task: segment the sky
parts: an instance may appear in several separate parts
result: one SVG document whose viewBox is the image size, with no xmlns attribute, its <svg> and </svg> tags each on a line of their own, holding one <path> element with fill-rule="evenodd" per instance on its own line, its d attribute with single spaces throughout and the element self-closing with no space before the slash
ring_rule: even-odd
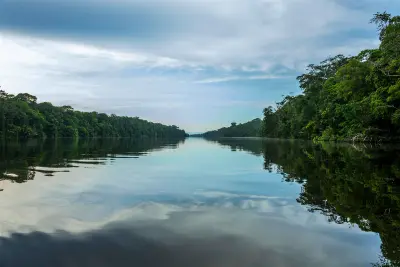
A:
<svg viewBox="0 0 400 267">
<path fill-rule="evenodd" d="M 262 109 L 276 103 L 283 95 L 300 93 L 296 77 L 305 71 L 307 65 L 338 54 L 353 55 L 364 49 L 377 47 L 379 43 L 376 28 L 368 22 L 374 13 L 386 11 L 395 15 L 400 14 L 400 0 L 0 0 L 0 86 L 9 93 L 27 92 L 38 97 L 38 101 L 49 101 L 57 105 L 70 105 L 78 110 L 103 112 L 117 115 L 138 116 L 145 119 L 170 125 L 174 124 L 190 132 L 201 132 L 229 125 L 233 121 L 241 123 L 262 116 Z"/>
</svg>

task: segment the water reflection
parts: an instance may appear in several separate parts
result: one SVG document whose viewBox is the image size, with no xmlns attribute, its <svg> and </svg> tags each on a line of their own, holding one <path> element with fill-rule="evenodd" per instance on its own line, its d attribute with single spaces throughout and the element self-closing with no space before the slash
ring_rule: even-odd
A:
<svg viewBox="0 0 400 267">
<path fill-rule="evenodd" d="M 355 224 L 363 230 L 378 233 L 382 241 L 381 250 L 385 258 L 391 261 L 392 266 L 400 266 L 400 150 L 398 146 L 392 145 L 382 145 L 378 146 L 366 145 L 341 145 L 325 143 L 320 145 L 312 145 L 306 142 L 276 141 L 263 140 L 264 169 L 271 171 L 276 166 L 278 171 L 286 182 L 296 182 L 302 185 L 302 190 L 297 200 L 300 204 L 308 206 L 308 212 L 317 212 L 326 216 L 329 221 L 339 224 Z M 259 148 L 254 149 L 254 142 L 247 140 L 220 140 L 219 143 L 233 147 L 239 147 L 253 153 L 259 153 Z"/>
<path fill-rule="evenodd" d="M 399 151 L 393 147 L 383 148 L 326 145 L 315 145 L 305 142 L 229 139 L 210 142 L 200 139 L 189 139 L 184 142 L 177 140 L 87 140 L 72 142 L 11 144 L 2 150 L 1 173 L 17 173 L 19 178 L 3 177 L 6 186 L 0 196 L 0 266 L 222 266 L 280 266 L 284 267 L 311 266 L 371 266 L 380 252 L 395 266 L 399 263 L 398 205 Z"/>
<path fill-rule="evenodd" d="M 172 148 L 177 148 L 179 144 L 184 142 L 184 140 L 146 139 L 82 139 L 78 140 L 66 139 L 59 139 L 55 140 L 48 140 L 44 142 L 39 140 L 31 140 L 24 142 L 12 142 L 5 145 L 1 146 L 0 163 L 0 180 L 8 180 L 14 182 L 21 183 L 34 179 L 37 172 L 43 173 L 49 176 L 53 176 L 57 173 L 62 172 L 69 172 L 68 168 L 76 168 L 82 165 L 103 165 L 117 158 L 138 158 L 138 156 L 143 156 L 150 152 L 159 150 L 167 147 Z"/>
<path fill-rule="evenodd" d="M 281 218 L 264 218 L 253 213 L 234 209 L 221 210 L 216 208 L 208 208 L 189 211 L 174 205 L 149 204 L 136 207 L 131 213 L 153 214 L 153 219 L 127 220 L 104 226 L 100 229 L 77 234 L 62 232 L 47 234 L 40 232 L 33 232 L 26 234 L 15 234 L 8 238 L 0 239 L 0 266 L 172 266 L 178 267 L 191 266 L 207 267 L 216 266 L 315 266 L 363 266 L 365 258 L 361 258 L 365 252 L 356 245 L 367 240 L 362 236 L 353 236 L 357 239 L 348 239 L 346 243 L 339 240 L 346 235 L 340 231 L 326 232 L 321 229 L 316 231 L 291 224 Z M 161 214 L 170 215 L 162 218 Z M 160 217 L 156 219 L 156 212 Z"/>
</svg>

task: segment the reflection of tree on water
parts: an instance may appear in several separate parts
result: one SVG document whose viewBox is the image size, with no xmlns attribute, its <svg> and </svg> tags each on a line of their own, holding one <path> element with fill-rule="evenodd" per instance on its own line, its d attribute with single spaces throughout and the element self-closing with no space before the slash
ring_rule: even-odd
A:
<svg viewBox="0 0 400 267">
<path fill-rule="evenodd" d="M 388 260 L 384 259 L 375 266 L 400 266 L 400 150 L 389 146 L 379 148 L 366 146 L 334 145 L 330 144 L 313 145 L 303 142 L 273 141 L 253 142 L 253 146 L 247 146 L 245 142 L 237 140 L 235 146 L 241 146 L 245 151 L 258 152 L 252 150 L 256 142 L 263 150 L 265 169 L 270 170 L 277 169 L 283 176 L 284 181 L 302 183 L 302 191 L 297 200 L 300 204 L 307 206 L 310 212 L 318 212 L 326 215 L 329 221 L 341 224 L 345 223 L 356 224 L 364 231 L 378 232 L 382 241 L 381 249 L 383 256 Z M 221 143 L 226 145 L 226 141 Z"/>
<path fill-rule="evenodd" d="M 111 139 L 82 139 L 78 140 L 68 139 L 46 140 L 45 142 L 37 140 L 30 140 L 25 142 L 2 144 L 0 151 L 0 181 L 7 181 L 22 183 L 35 178 L 35 174 L 39 172 L 47 176 L 52 176 L 58 172 L 67 172 L 69 168 L 78 167 L 83 164 L 106 164 L 108 160 L 120 157 L 131 158 L 133 159 L 142 156 L 151 151 L 163 149 L 164 147 L 175 148 L 185 140 L 147 139 Z M 4 186 L 4 182 L 0 186 L 0 191 Z"/>
<path fill-rule="evenodd" d="M 218 140 L 210 139 L 206 139 L 210 142 L 218 143 L 218 144 L 231 149 L 231 151 L 245 151 L 249 152 L 254 155 L 258 155 L 256 156 L 262 155 L 263 151 L 262 146 L 260 146 L 260 139 L 254 138 L 223 138 Z"/>
<path fill-rule="evenodd" d="M 22 183 L 28 180 L 33 180 L 35 176 L 35 172 L 28 168 L 34 163 L 36 155 L 36 151 L 40 149 L 40 143 L 32 139 L 31 141 L 19 144 L 3 144 L 1 149 L 0 160 L 0 180 L 10 180 L 18 183 Z M 35 152 L 34 147 L 37 148 Z"/>
</svg>

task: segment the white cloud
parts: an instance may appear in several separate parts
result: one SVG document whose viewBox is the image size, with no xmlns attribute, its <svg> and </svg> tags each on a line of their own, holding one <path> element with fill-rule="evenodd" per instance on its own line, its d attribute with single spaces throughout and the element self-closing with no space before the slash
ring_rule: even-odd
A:
<svg viewBox="0 0 400 267">
<path fill-rule="evenodd" d="M 70 105 L 77 109 L 88 111 L 93 110 L 121 115 L 138 116 L 143 118 L 168 124 L 175 124 L 189 130 L 195 130 L 193 123 L 204 124 L 211 111 L 215 115 L 219 115 L 218 109 L 223 108 L 253 106 L 260 109 L 261 102 L 237 100 L 235 94 L 230 93 L 229 88 L 215 88 L 208 85 L 194 84 L 189 76 L 183 76 L 188 81 L 184 82 L 176 75 L 181 68 L 190 69 L 192 65 L 174 59 L 144 54 L 99 48 L 95 46 L 78 44 L 67 42 L 54 41 L 3 34 L 0 39 L 0 83 L 6 91 L 13 93 L 26 92 L 38 96 L 39 101 L 50 101 L 58 105 Z M 206 110 L 199 114 L 195 109 L 200 107 Z M 163 74 L 169 70 L 176 71 L 173 75 Z"/>
<path fill-rule="evenodd" d="M 353 9 L 336 0 L 267 0 L 145 1 L 139 0 L 113 1 L 105 0 L 100 3 L 91 0 L 83 3 L 93 10 L 83 20 L 73 12 L 81 12 L 76 8 L 63 9 L 54 2 L 38 1 L 30 15 L 39 12 L 46 25 L 35 24 L 35 20 L 25 28 L 18 28 L 24 21 L 23 13 L 12 13 L 17 25 L 0 25 L 0 83 L 9 93 L 26 92 L 37 95 L 40 99 L 57 103 L 69 103 L 79 109 L 90 109 L 127 115 L 139 115 L 151 120 L 177 124 L 190 131 L 197 131 L 187 122 L 197 119 L 197 124 L 206 125 L 206 116 L 211 116 L 216 120 L 208 123 L 221 125 L 235 118 L 228 118 L 226 108 L 239 103 L 238 99 L 248 96 L 253 97 L 246 102 L 275 102 L 282 93 L 264 95 L 262 100 L 259 92 L 252 95 L 252 87 L 244 92 L 232 91 L 224 82 L 260 80 L 270 83 L 288 78 L 295 80 L 295 72 L 302 71 L 307 64 L 317 62 L 328 56 L 340 53 L 353 54 L 365 48 L 378 46 L 374 27 L 367 23 L 372 14 L 368 9 Z M 54 11 L 60 10 L 61 21 L 71 22 L 63 25 L 51 20 L 56 16 L 46 9 L 51 4 Z M 391 0 L 381 0 L 384 4 L 400 5 Z M 107 31 L 107 25 L 115 25 L 114 31 Z M 145 16 L 132 16 L 141 10 Z M 275 87 L 288 92 L 297 90 Z M 203 107 L 203 114 L 198 113 L 198 107 Z M 353 32 L 358 33 L 356 38 L 351 36 Z M 83 2 L 73 1 L 71 5 Z M 365 5 L 372 4 L 364 0 Z"/>
<path fill-rule="evenodd" d="M 373 26 L 368 25 L 368 18 L 373 14 L 366 14 L 360 11 L 347 9 L 335 1 L 329 0 L 314 1 L 310 0 L 298 0 L 244 1 L 235 0 L 231 1 L 206 1 L 203 5 L 196 1 L 189 2 L 199 8 L 198 12 L 211 17 L 208 21 L 204 20 L 201 27 L 198 21 L 187 23 L 197 30 L 192 32 L 182 31 L 180 38 L 166 41 L 153 46 L 153 50 L 171 57 L 183 59 L 203 65 L 224 66 L 235 68 L 245 67 L 250 65 L 259 70 L 266 66 L 282 65 L 293 68 L 297 62 L 305 60 L 311 61 L 321 59 L 314 56 L 316 51 L 322 48 L 318 40 L 349 30 L 360 29 L 358 30 L 373 29 Z M 333 49 L 347 41 L 348 45 L 347 49 L 352 47 L 354 41 L 342 40 L 338 38 L 326 46 Z M 352 49 L 353 53 L 358 51 Z"/>
<path fill-rule="evenodd" d="M 66 32 L 72 39 L 89 45 L 71 44 L 64 45 L 61 49 L 74 55 L 83 56 L 94 56 L 118 61 L 164 67 L 169 66 L 175 67 L 184 66 L 209 66 L 223 68 L 238 69 L 242 68 L 262 70 L 268 70 L 271 66 L 282 65 L 292 68 L 298 62 L 319 60 L 320 55 L 315 56 L 315 52 L 321 49 L 341 47 L 348 52 L 358 52 L 351 48 L 356 40 L 347 40 L 351 38 L 340 38 L 332 39 L 331 44 L 322 45 L 317 41 L 329 37 L 340 37 L 341 33 L 353 30 L 373 30 L 373 26 L 368 24 L 368 19 L 372 14 L 347 8 L 334 0 L 253 0 L 249 1 L 233 0 L 214 0 L 200 1 L 164 1 L 156 3 L 166 8 L 161 13 L 155 3 L 147 3 L 143 1 L 124 1 L 114 2 L 104 1 L 102 5 L 113 7 L 119 6 L 131 11 L 144 9 L 152 19 L 154 15 L 154 20 L 172 19 L 172 23 L 165 23 L 165 29 L 152 28 L 143 21 L 143 31 L 147 31 L 152 37 L 134 37 L 137 33 L 132 29 L 132 37 L 124 35 L 110 37 L 105 30 L 103 38 L 75 37 L 74 32 Z M 99 45 L 118 48 L 122 47 L 129 52 L 110 51 L 92 46 Z M 109 17 L 108 20 L 126 20 L 128 24 L 130 19 L 122 13 L 117 17 Z M 170 31 L 169 35 L 161 31 Z M 91 7 L 96 9 L 96 4 Z M 342 47 L 345 42 L 347 47 Z M 55 27 L 54 32 L 59 31 Z M 88 14 L 89 18 L 94 15 Z"/>
<path fill-rule="evenodd" d="M 231 81 L 246 80 L 261 80 L 278 79 L 289 78 L 288 76 L 268 75 L 254 75 L 252 76 L 232 76 L 217 78 L 210 78 L 208 79 L 195 81 L 195 83 L 218 83 Z"/>
</svg>

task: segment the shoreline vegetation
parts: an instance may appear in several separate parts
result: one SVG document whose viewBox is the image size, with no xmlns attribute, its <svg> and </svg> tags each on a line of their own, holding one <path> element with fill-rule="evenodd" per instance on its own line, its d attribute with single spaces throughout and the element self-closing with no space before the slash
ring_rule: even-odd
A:
<svg viewBox="0 0 400 267">
<path fill-rule="evenodd" d="M 255 119 L 253 120 L 242 124 L 238 124 L 234 122 L 231 123 L 231 126 L 227 127 L 220 128 L 220 129 L 199 134 L 193 134 L 189 136 L 193 137 L 202 137 L 212 139 L 212 138 L 231 137 L 255 137 L 259 136 L 260 128 L 262 123 L 261 119 Z"/>
<path fill-rule="evenodd" d="M 71 106 L 55 106 L 48 102 L 37 103 L 37 97 L 26 93 L 15 95 L 9 94 L 4 91 L 0 90 L 0 137 L 4 140 L 37 138 L 41 139 L 52 138 L 96 138 L 100 137 L 115 138 L 123 137 L 134 138 L 183 138 L 187 136 L 186 132 L 174 125 L 170 126 L 151 122 L 135 117 L 108 115 L 104 113 L 75 111 Z"/>
<path fill-rule="evenodd" d="M 363 50 L 357 55 L 348 57 L 341 55 L 327 58 L 318 65 L 310 64 L 306 73 L 297 77 L 302 93 L 296 96 L 287 96 L 274 107 L 270 106 L 264 109 L 262 122 L 257 132 L 251 128 L 251 122 L 238 125 L 234 123 L 230 126 L 196 136 L 217 138 L 226 137 L 249 137 L 254 136 L 287 139 L 300 139 L 318 141 L 353 142 L 379 143 L 384 142 L 400 142 L 400 16 L 393 16 L 384 12 L 375 14 L 370 22 L 376 24 L 379 34 L 380 44 L 379 48 Z"/>
</svg>

